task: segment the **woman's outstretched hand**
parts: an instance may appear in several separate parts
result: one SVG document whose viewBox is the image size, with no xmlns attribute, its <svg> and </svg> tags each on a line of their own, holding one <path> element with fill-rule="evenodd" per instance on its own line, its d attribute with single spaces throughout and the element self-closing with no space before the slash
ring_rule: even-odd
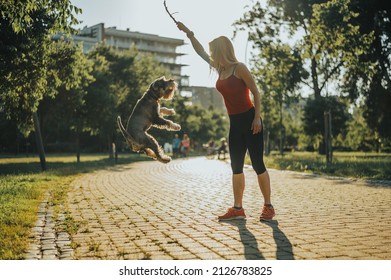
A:
<svg viewBox="0 0 391 280">
<path fill-rule="evenodd" d="M 183 23 L 178 21 L 177 24 L 178 29 L 182 31 L 187 34 L 191 32 Z"/>
</svg>

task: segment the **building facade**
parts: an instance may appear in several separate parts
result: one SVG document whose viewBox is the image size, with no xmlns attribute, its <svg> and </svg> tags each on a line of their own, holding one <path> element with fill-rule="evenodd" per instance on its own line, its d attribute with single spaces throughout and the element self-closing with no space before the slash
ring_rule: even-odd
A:
<svg viewBox="0 0 391 280">
<path fill-rule="evenodd" d="M 127 50 L 134 47 L 139 51 L 152 54 L 156 60 L 169 70 L 173 76 L 174 79 L 178 82 L 180 87 L 185 87 L 189 86 L 189 76 L 183 75 L 181 70 L 185 65 L 178 62 L 178 57 L 185 55 L 177 51 L 180 46 L 184 45 L 184 41 L 180 39 L 171 38 L 150 34 L 130 31 L 129 29 L 125 30 L 120 30 L 115 27 L 105 27 L 104 23 L 100 23 L 92 26 L 86 26 L 80 30 L 78 34 L 72 36 L 74 43 L 82 43 L 84 52 L 87 53 L 98 44 L 104 42 L 108 45 L 119 50 Z M 61 35 L 54 36 L 59 38 Z"/>
</svg>

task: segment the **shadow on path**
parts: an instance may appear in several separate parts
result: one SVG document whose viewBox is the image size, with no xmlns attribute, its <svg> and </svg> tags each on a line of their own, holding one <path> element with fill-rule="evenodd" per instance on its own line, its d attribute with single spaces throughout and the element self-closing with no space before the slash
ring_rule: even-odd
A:
<svg viewBox="0 0 391 280">
<path fill-rule="evenodd" d="M 254 235 L 247 229 L 246 225 L 246 221 L 247 220 L 244 219 L 240 220 L 221 221 L 219 222 L 224 223 L 236 226 L 238 228 L 240 236 L 240 239 L 244 247 L 244 251 L 245 259 L 250 260 L 263 260 L 265 259 L 260 251 L 258 247 L 258 243 Z"/>
<path fill-rule="evenodd" d="M 262 222 L 262 224 L 267 225 L 271 227 L 273 231 L 273 237 L 277 246 L 276 257 L 277 260 L 294 260 L 293 248 L 291 243 L 285 234 L 280 230 L 278 221 L 276 220 L 271 220 L 273 221 Z"/>
</svg>

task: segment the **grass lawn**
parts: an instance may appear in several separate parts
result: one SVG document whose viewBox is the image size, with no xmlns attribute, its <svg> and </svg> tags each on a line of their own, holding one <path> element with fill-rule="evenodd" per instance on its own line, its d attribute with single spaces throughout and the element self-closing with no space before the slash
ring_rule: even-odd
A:
<svg viewBox="0 0 391 280">
<path fill-rule="evenodd" d="M 386 180 L 391 180 L 391 154 L 381 153 L 344 152 L 334 152 L 333 156 L 333 160 L 331 164 L 327 165 L 325 156 L 320 155 L 316 153 L 302 152 L 295 152 L 291 153 L 287 153 L 283 156 L 275 154 L 265 157 L 265 163 L 268 168 L 306 172 L 331 175 L 336 176 L 358 178 L 363 179 Z"/>
<path fill-rule="evenodd" d="M 41 172 L 38 157 L 0 157 L 0 259 L 22 259 L 29 245 L 29 237 L 30 231 L 36 222 L 38 207 L 44 198 L 45 194 L 50 193 L 50 202 L 55 206 L 64 203 L 71 182 L 78 176 L 82 174 L 106 167 L 114 165 L 114 160 L 110 160 L 107 155 L 86 155 L 81 157 L 81 163 L 76 163 L 76 157 L 68 155 L 48 155 L 46 159 L 47 163 L 48 171 Z M 118 163 L 128 163 L 132 161 L 145 160 L 149 160 L 145 157 L 137 154 L 126 154 L 119 157 Z"/>
</svg>

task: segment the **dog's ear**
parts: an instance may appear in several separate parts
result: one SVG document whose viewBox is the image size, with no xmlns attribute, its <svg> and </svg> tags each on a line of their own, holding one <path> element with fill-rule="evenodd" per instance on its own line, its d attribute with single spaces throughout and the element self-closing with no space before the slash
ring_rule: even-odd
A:
<svg viewBox="0 0 391 280">
<path fill-rule="evenodd" d="M 163 95 L 164 91 L 163 90 L 165 86 L 165 82 L 163 78 L 162 80 L 163 77 L 156 79 L 155 81 L 151 83 L 147 91 L 149 95 L 150 96 L 155 99 L 160 99 Z"/>
<path fill-rule="evenodd" d="M 165 77 L 163 76 L 157 79 L 150 85 L 150 89 L 157 91 L 159 88 L 163 88 L 165 85 Z"/>
<path fill-rule="evenodd" d="M 150 90 L 154 91 L 157 87 L 157 83 L 156 85 L 157 81 L 158 80 L 153 81 L 149 86 L 148 91 L 152 91 Z"/>
</svg>

